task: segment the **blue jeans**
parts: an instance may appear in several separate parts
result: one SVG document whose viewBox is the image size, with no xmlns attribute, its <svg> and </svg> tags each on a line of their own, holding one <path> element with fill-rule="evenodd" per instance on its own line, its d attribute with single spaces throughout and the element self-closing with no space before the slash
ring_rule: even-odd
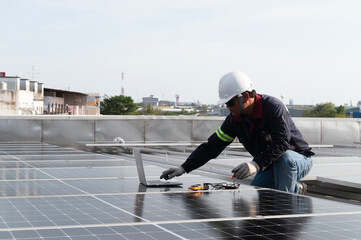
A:
<svg viewBox="0 0 361 240">
<path fill-rule="evenodd" d="M 276 162 L 274 162 L 272 167 L 264 171 L 258 171 L 251 183 L 251 185 L 261 187 L 271 188 L 288 192 L 294 193 L 298 193 L 298 186 L 297 182 L 308 174 L 312 167 L 312 161 L 311 157 L 307 157 L 303 155 L 291 150 L 287 150 Z"/>
</svg>

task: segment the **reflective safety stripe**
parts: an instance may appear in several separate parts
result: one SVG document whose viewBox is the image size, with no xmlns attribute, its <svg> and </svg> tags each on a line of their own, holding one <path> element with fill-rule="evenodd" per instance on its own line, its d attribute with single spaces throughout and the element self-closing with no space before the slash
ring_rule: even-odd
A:
<svg viewBox="0 0 361 240">
<path fill-rule="evenodd" d="M 221 127 L 219 127 L 216 132 L 217 135 L 222 141 L 227 142 L 231 142 L 235 139 L 234 138 L 224 133 L 221 129 Z"/>
</svg>

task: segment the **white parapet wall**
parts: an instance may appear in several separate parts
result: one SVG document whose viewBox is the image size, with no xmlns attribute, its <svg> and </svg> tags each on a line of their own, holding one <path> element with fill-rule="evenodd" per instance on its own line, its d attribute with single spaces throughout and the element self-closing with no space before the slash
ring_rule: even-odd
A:
<svg viewBox="0 0 361 240">
<path fill-rule="evenodd" d="M 361 119 L 351 118 L 293 118 L 296 125 L 300 130 L 304 137 L 309 143 L 314 144 L 351 144 L 360 143 L 361 139 L 360 131 L 361 127 L 360 128 Z"/>
<path fill-rule="evenodd" d="M 183 116 L 66 116 L 37 115 L 33 116 L 0 116 L 0 141 L 28 141 L 43 142 L 65 146 L 70 146 L 74 147 L 81 146 L 80 142 L 94 143 L 105 141 L 111 141 L 116 137 L 120 136 L 126 141 L 136 141 L 140 142 L 157 141 L 162 141 L 166 142 L 179 141 L 193 142 L 206 141 L 209 136 L 215 132 L 218 127 L 222 124 L 224 117 L 205 117 Z M 360 135 L 360 119 L 328 118 L 293 118 L 304 137 L 311 144 L 352 144 L 361 142 Z"/>
</svg>

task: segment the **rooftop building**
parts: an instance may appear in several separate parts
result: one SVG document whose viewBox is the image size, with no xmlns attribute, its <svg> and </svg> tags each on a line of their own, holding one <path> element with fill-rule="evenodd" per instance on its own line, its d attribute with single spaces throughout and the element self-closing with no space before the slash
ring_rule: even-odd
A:
<svg viewBox="0 0 361 240">
<path fill-rule="evenodd" d="M 43 104 L 44 88 L 43 84 L 18 77 L 6 76 L 3 73 L 1 78 L 0 76 L 0 115 L 26 115 L 43 114 Z"/>
<path fill-rule="evenodd" d="M 45 88 L 44 93 L 44 114 L 52 114 L 75 115 L 100 115 L 99 108 L 99 102 L 100 96 L 96 93 L 87 94 L 78 92 L 47 88 Z"/>
</svg>

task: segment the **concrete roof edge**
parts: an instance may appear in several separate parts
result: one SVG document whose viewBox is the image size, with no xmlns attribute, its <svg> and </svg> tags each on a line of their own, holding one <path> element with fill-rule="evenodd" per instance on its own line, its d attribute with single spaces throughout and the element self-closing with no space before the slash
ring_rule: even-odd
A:
<svg viewBox="0 0 361 240">
<path fill-rule="evenodd" d="M 94 115 L 0 115 L 0 120 L 9 120 L 13 119 L 22 120 L 67 120 L 65 119 L 72 120 L 130 120 L 134 119 L 155 120 L 169 119 L 176 120 L 217 120 L 217 121 L 226 119 L 223 117 L 210 117 L 188 116 L 160 116 L 138 115 L 102 115 L 98 116 Z"/>
</svg>

